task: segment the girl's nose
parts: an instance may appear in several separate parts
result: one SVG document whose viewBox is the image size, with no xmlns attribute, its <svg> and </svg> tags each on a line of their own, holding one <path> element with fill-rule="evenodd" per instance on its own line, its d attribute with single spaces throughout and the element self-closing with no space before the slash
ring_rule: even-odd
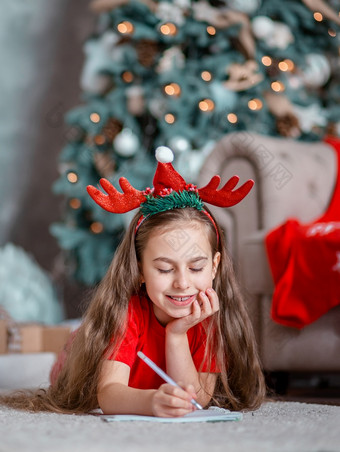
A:
<svg viewBox="0 0 340 452">
<path fill-rule="evenodd" d="M 187 289 L 189 286 L 189 281 L 187 277 L 184 272 L 178 272 L 175 276 L 174 283 L 174 287 L 180 289 Z"/>
</svg>

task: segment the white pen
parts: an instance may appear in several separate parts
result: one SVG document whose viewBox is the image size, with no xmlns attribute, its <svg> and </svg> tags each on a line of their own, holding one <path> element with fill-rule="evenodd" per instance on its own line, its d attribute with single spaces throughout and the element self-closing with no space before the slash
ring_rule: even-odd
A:
<svg viewBox="0 0 340 452">
<path fill-rule="evenodd" d="M 179 385 L 168 375 L 149 358 L 142 352 L 138 350 L 137 355 L 152 369 L 166 382 L 174 386 L 184 389 Z M 192 398 L 191 403 L 198 409 L 202 410 L 203 408 L 196 400 Z"/>
</svg>

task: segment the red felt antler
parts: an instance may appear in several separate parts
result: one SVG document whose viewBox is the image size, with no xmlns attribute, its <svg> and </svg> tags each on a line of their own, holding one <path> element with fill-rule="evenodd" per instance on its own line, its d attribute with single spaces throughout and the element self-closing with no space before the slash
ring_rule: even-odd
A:
<svg viewBox="0 0 340 452">
<path fill-rule="evenodd" d="M 227 182 L 222 188 L 218 190 L 218 187 L 220 183 L 220 176 L 215 175 L 205 187 L 198 189 L 199 196 L 203 201 L 216 206 L 223 207 L 229 207 L 235 205 L 241 201 L 250 191 L 254 184 L 254 180 L 249 180 L 245 182 L 242 186 L 235 190 L 233 190 L 236 186 L 239 180 L 239 177 L 235 175 L 236 176 L 231 177 Z"/>
<path fill-rule="evenodd" d="M 140 206 L 146 199 L 145 192 L 140 191 L 131 186 L 127 179 L 123 177 L 118 180 L 123 192 L 121 193 L 107 180 L 103 178 L 100 181 L 101 186 L 108 194 L 104 194 L 94 186 L 88 186 L 87 190 L 89 194 L 97 204 L 107 211 L 114 213 L 124 213 L 132 210 Z M 235 188 L 239 180 L 238 176 L 232 176 L 221 189 L 217 189 L 220 183 L 220 176 L 215 175 L 206 186 L 198 189 L 198 193 L 201 200 L 210 204 L 221 207 L 228 207 L 238 204 L 249 192 L 254 184 L 254 180 L 249 180 L 237 189 Z M 178 192 L 182 191 L 186 189 L 186 182 L 180 174 L 175 170 L 170 162 L 164 163 L 159 161 L 153 181 L 154 187 L 153 196 L 162 196 L 162 190 L 167 189 Z"/>
<path fill-rule="evenodd" d="M 107 195 L 103 193 L 95 187 L 89 185 L 87 188 L 88 193 L 97 204 L 107 211 L 114 213 L 124 213 L 132 210 L 140 206 L 140 205 L 145 199 L 143 192 L 136 189 L 130 185 L 126 178 L 123 177 L 119 179 L 119 183 L 124 193 L 121 193 L 105 178 L 100 179 L 101 187 L 108 193 Z"/>
</svg>

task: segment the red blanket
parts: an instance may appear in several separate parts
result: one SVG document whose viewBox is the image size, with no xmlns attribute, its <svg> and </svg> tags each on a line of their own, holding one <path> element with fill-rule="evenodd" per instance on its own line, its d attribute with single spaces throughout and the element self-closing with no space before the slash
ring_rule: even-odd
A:
<svg viewBox="0 0 340 452">
<path fill-rule="evenodd" d="M 284 325 L 301 329 L 316 320 L 332 308 L 340 304 L 340 140 L 330 138 L 325 141 L 333 146 L 337 154 L 338 168 L 338 177 L 331 202 L 325 214 L 320 218 L 309 224 L 300 224 L 297 219 L 290 219 L 280 226 L 269 232 L 266 237 L 266 248 L 275 285 L 275 290 L 273 295 L 271 315 L 276 322 Z"/>
</svg>

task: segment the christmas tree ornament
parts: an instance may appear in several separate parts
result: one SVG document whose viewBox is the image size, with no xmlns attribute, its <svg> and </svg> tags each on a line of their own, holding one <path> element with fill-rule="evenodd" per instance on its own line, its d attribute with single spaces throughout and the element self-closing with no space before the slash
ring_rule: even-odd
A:
<svg viewBox="0 0 340 452">
<path fill-rule="evenodd" d="M 256 61 L 252 60 L 247 60 L 244 64 L 234 63 L 229 66 L 227 70 L 227 74 L 229 77 L 227 81 L 222 83 L 225 87 L 232 91 L 243 91 L 248 89 L 260 83 L 263 79 L 263 75 L 258 72 L 258 65 Z"/>
<path fill-rule="evenodd" d="M 300 125 L 302 132 L 311 132 L 314 127 L 319 127 L 324 128 L 327 123 L 326 113 L 324 109 L 319 105 L 315 103 L 306 107 L 301 106 L 293 104 L 294 112 L 299 120 Z"/>
<path fill-rule="evenodd" d="M 159 52 L 159 47 L 158 43 L 149 39 L 144 39 L 136 42 L 136 48 L 138 60 L 141 65 L 148 68 L 153 66 L 157 59 Z"/>
<path fill-rule="evenodd" d="M 113 148 L 117 154 L 123 157 L 131 157 L 136 154 L 136 153 L 140 147 L 140 143 L 138 137 L 132 130 L 128 128 L 124 128 L 115 138 L 113 141 Z"/>
<path fill-rule="evenodd" d="M 102 130 L 102 133 L 106 140 L 108 142 L 112 143 L 112 142 L 116 136 L 120 133 L 123 127 L 123 125 L 121 121 L 115 118 L 112 117 L 108 119 L 108 120 L 105 124 Z"/>
<path fill-rule="evenodd" d="M 297 116 L 292 113 L 288 113 L 277 117 L 276 122 L 276 126 L 278 131 L 281 136 L 292 138 L 297 138 L 301 136 L 301 130 L 299 121 L 297 117 Z"/>
<path fill-rule="evenodd" d="M 254 14 L 259 8 L 261 6 L 262 0 L 225 0 L 225 1 L 227 7 L 244 13 L 250 15 Z"/>
<path fill-rule="evenodd" d="M 220 10 L 219 8 L 215 8 L 203 1 L 199 1 L 192 4 L 193 16 L 199 21 L 207 21 L 212 25 L 218 29 L 226 29 L 233 26 L 238 26 L 240 29 L 238 37 L 239 42 L 247 58 L 254 58 L 255 46 L 254 39 L 252 34 L 250 21 L 248 16 L 242 12 L 230 10 Z M 216 33 L 212 30 L 213 34 Z"/>
<path fill-rule="evenodd" d="M 294 42 L 294 37 L 289 26 L 284 23 L 276 21 L 264 16 L 255 16 L 252 21 L 252 30 L 256 38 L 263 40 L 267 45 L 270 48 L 286 49 L 288 45 Z"/>
<path fill-rule="evenodd" d="M 184 68 L 186 60 L 183 52 L 179 46 L 173 46 L 164 51 L 158 62 L 156 70 L 159 74 L 170 72 L 175 69 L 180 69 Z"/>
<path fill-rule="evenodd" d="M 155 12 L 155 16 L 159 19 L 164 22 L 172 22 L 178 26 L 182 26 L 185 21 L 183 8 L 174 2 L 160 1 Z"/>
<path fill-rule="evenodd" d="M 82 89 L 87 92 L 94 94 L 101 94 L 110 89 L 113 83 L 111 77 L 105 73 L 112 63 L 112 59 L 111 52 L 113 47 L 117 44 L 119 37 L 112 31 L 106 31 L 100 38 L 88 40 L 84 46 L 84 50 L 86 57 L 85 63 L 81 74 L 80 83 Z"/>
<path fill-rule="evenodd" d="M 270 17 L 264 16 L 256 16 L 252 19 L 251 24 L 252 30 L 254 34 L 257 39 L 266 39 L 274 30 L 275 26 L 273 21 Z"/>
<path fill-rule="evenodd" d="M 127 104 L 127 109 L 130 114 L 137 117 L 141 116 L 145 111 L 145 101 L 143 88 L 140 86 L 135 85 L 130 87 L 126 90 Z"/>
<path fill-rule="evenodd" d="M 115 162 L 110 152 L 95 152 L 93 155 L 94 164 L 97 171 L 100 176 L 103 177 L 108 178 L 114 174 L 116 166 Z"/>
<path fill-rule="evenodd" d="M 303 81 L 308 87 L 317 88 L 322 86 L 326 84 L 329 79 L 331 72 L 330 64 L 328 60 L 324 55 L 315 53 L 311 53 L 305 56 L 305 60 L 306 66 L 302 70 L 301 77 Z"/>
<path fill-rule="evenodd" d="M 176 154 L 184 153 L 190 150 L 191 148 L 190 142 L 184 137 L 182 136 L 174 136 L 169 139 L 168 143 L 171 150 Z"/>
</svg>

